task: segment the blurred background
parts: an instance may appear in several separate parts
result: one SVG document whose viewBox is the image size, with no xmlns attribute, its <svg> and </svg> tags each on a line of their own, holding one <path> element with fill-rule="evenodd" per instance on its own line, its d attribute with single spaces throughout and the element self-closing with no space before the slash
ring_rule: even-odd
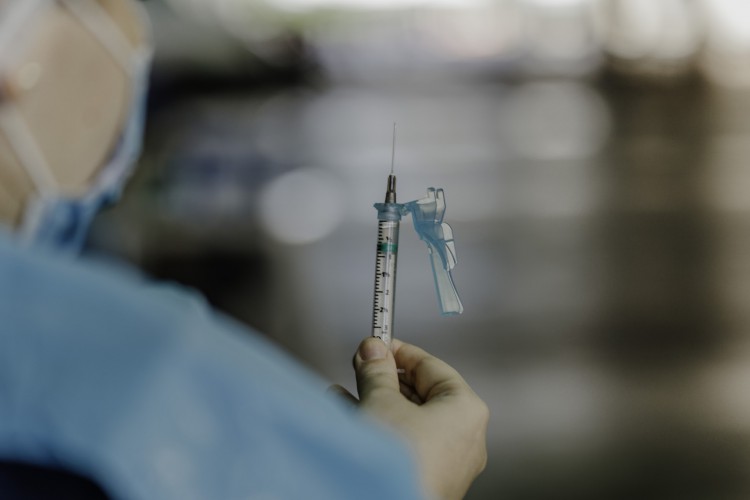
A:
<svg viewBox="0 0 750 500">
<path fill-rule="evenodd" d="M 402 225 L 395 335 L 427 349 L 455 366 L 490 406 L 489 465 L 468 495 L 468 499 L 746 499 L 750 494 L 750 114 L 750 2 L 732 0 L 147 0 L 157 43 L 145 154 L 122 204 L 98 217 L 88 249 L 128 260 L 156 277 L 183 283 L 202 291 L 213 305 L 264 333 L 326 379 L 354 388 L 350 359 L 360 340 L 369 334 L 376 232 L 375 202 L 381 202 L 390 165 L 392 123 L 398 122 L 396 161 L 400 202 L 421 198 L 429 186 L 444 187 L 460 260 L 453 274 L 465 305 L 463 316 L 445 319 L 439 316 L 426 249 L 406 220 Z"/>
</svg>

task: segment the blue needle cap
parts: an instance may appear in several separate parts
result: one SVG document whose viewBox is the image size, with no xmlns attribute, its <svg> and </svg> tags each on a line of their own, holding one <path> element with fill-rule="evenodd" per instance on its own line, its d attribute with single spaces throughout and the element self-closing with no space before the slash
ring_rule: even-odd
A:
<svg viewBox="0 0 750 500">
<path fill-rule="evenodd" d="M 457 261 L 452 228 L 443 219 L 446 207 L 444 192 L 441 188 L 437 189 L 430 187 L 427 192 L 427 197 L 400 205 L 403 216 L 411 212 L 415 229 L 420 237 L 428 246 L 441 314 L 445 316 L 458 315 L 464 311 L 450 271 L 455 267 Z"/>
</svg>

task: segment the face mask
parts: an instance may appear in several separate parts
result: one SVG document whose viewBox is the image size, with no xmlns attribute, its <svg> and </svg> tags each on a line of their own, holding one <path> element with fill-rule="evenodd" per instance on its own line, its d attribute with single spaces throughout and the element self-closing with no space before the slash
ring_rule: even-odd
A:
<svg viewBox="0 0 750 500">
<path fill-rule="evenodd" d="M 99 210 L 118 199 L 141 151 L 144 124 L 148 74 L 151 57 L 150 46 L 134 49 L 121 33 L 120 29 L 95 0 L 72 0 L 60 2 L 101 43 L 129 77 L 131 86 L 130 109 L 121 136 L 91 183 L 80 193 L 73 195 L 61 192 L 47 162 L 12 102 L 3 104 L 3 111 L 0 115 L 0 129 L 7 139 L 20 164 L 30 177 L 36 190 L 34 198 L 28 201 L 19 231 L 21 239 L 30 246 L 56 249 L 70 253 L 77 253 L 84 244 L 89 225 Z M 25 10 L 27 15 L 34 9 L 48 5 L 50 0 L 22 0 L 20 10 Z"/>
</svg>

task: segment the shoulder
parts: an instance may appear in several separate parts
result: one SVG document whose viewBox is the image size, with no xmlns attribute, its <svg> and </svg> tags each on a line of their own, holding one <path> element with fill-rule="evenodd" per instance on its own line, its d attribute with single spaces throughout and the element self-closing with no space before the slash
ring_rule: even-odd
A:
<svg viewBox="0 0 750 500">
<path fill-rule="evenodd" d="M 250 330 L 210 310 L 200 297 L 175 286 L 152 283 L 133 271 L 95 262 L 84 262 L 22 250 L 7 242 L 0 241 L 0 404 L 0 413 L 12 416 L 0 423 L 0 454 L 39 463 L 57 459 L 79 468 L 126 498 L 416 498 L 416 473 L 401 444 L 393 437 L 366 424 L 323 396 L 323 381 Z M 389 480 L 362 492 L 362 484 L 372 484 L 372 463 L 387 464 Z"/>
</svg>

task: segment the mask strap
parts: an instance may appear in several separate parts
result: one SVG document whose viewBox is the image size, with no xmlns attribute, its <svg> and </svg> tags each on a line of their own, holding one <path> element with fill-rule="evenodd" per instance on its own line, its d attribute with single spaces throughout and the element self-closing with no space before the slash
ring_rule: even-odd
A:
<svg viewBox="0 0 750 500">
<path fill-rule="evenodd" d="M 0 129 L 5 136 L 13 152 L 23 168 L 27 171 L 36 189 L 42 197 L 56 195 L 59 191 L 58 184 L 46 159 L 34 136 L 29 129 L 18 108 L 12 101 L 13 97 L 9 96 L 0 106 Z M 75 17 L 102 45 L 129 78 L 133 77 L 135 70 L 145 59 L 144 51 L 132 46 L 119 27 L 101 6 L 94 0 L 60 0 L 59 4 Z M 52 0 L 25 0 L 15 4 L 0 20 L 0 60 L 11 61 L 17 45 L 10 42 L 39 9 L 50 4 Z"/>
<path fill-rule="evenodd" d="M 57 182 L 52 174 L 52 170 L 33 135 L 28 128 L 16 104 L 12 102 L 5 102 L 0 107 L 0 127 L 18 161 L 28 174 L 37 190 L 41 196 L 53 195 L 58 192 Z"/>
<path fill-rule="evenodd" d="M 132 77 L 139 58 L 139 51 L 137 47 L 133 47 L 118 25 L 96 0 L 61 0 L 59 4 L 69 11 L 102 45 L 106 49 L 128 77 Z"/>
<path fill-rule="evenodd" d="M 50 168 L 35 139 L 22 118 L 17 106 L 13 101 L 13 90 L 8 88 L 3 88 L 3 101 L 0 105 L 0 127 L 18 161 L 27 172 L 36 189 L 42 196 L 54 194 L 57 190 L 55 180 Z M 0 17 L 0 60 L 5 63 L 0 65 L 0 72 L 6 69 L 13 60 L 18 47 L 18 43 L 12 43 L 13 40 L 40 8 L 48 4 L 50 0 L 29 0 L 22 2 L 17 2 Z"/>
<path fill-rule="evenodd" d="M 6 7 L 0 18 L 0 60 L 7 61 L 12 58 L 13 54 L 17 51 L 18 44 L 13 42 L 13 40 L 21 30 L 41 7 L 49 3 L 50 0 L 25 0 L 22 2 L 15 2 L 12 7 Z"/>
</svg>

